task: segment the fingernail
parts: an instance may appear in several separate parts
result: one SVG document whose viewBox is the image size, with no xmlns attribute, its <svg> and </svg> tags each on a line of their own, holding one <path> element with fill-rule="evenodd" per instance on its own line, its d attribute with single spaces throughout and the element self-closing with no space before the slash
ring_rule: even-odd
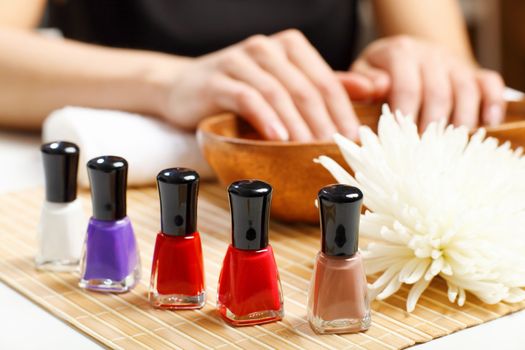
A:
<svg viewBox="0 0 525 350">
<path fill-rule="evenodd" d="M 269 124 L 267 128 L 267 133 L 272 139 L 282 141 L 288 141 L 289 139 L 289 134 L 282 124 L 278 123 L 272 123 L 274 124 Z"/>
<path fill-rule="evenodd" d="M 485 113 L 485 122 L 492 126 L 500 125 L 503 120 L 503 111 L 501 105 L 497 104 L 493 104 L 488 107 Z"/>
</svg>

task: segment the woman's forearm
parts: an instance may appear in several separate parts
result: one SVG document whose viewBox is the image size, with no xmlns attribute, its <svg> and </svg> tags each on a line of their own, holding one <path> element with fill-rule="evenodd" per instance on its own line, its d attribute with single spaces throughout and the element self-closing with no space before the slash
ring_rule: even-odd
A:
<svg viewBox="0 0 525 350">
<path fill-rule="evenodd" d="M 404 34 L 428 40 L 444 46 L 448 48 L 458 55 L 470 61 L 474 61 L 468 39 L 465 23 L 457 0 L 405 0 L 401 1 L 395 0 L 374 0 L 373 5 L 376 19 L 380 30 L 383 35 L 390 36 Z"/>
<path fill-rule="evenodd" d="M 67 40 L 46 38 L 36 33 L 12 29 L 0 28 L 0 107 L 0 125 L 17 128 L 36 129 L 40 127 L 43 120 L 52 110 L 68 105 L 76 105 L 100 108 L 111 108 L 150 114 L 160 114 L 165 104 L 172 79 L 188 59 L 152 52 L 106 48 Z"/>
</svg>

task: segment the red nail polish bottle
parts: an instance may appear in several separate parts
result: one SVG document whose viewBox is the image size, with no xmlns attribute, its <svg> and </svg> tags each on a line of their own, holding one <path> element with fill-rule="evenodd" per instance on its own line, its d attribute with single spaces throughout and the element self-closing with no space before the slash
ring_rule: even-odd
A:
<svg viewBox="0 0 525 350">
<path fill-rule="evenodd" d="M 203 260 L 200 236 L 196 229 L 197 215 L 197 197 L 199 181 L 199 176 L 194 170 L 183 168 L 164 169 L 158 174 L 157 178 L 161 207 L 161 231 L 157 236 L 153 258 L 149 297 L 151 304 L 156 307 L 170 309 L 194 309 L 203 307 L 205 303 L 205 290 Z"/>
<path fill-rule="evenodd" d="M 222 317 L 229 323 L 235 326 L 253 325 L 277 321 L 283 318 L 283 303 L 282 294 L 277 267 L 272 248 L 268 243 L 268 229 L 270 205 L 272 189 L 270 185 L 261 181 L 253 180 L 243 180 L 231 184 L 228 190 L 229 194 L 232 220 L 232 244 L 228 247 L 219 279 L 218 294 L 218 309 Z"/>
</svg>

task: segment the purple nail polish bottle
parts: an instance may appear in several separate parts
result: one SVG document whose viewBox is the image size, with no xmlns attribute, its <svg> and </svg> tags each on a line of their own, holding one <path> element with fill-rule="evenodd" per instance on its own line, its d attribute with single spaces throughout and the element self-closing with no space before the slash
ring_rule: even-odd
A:
<svg viewBox="0 0 525 350">
<path fill-rule="evenodd" d="M 91 188 L 93 214 L 88 225 L 81 265 L 81 278 L 79 286 L 86 289 L 104 292 L 127 292 L 139 282 L 141 270 L 138 248 L 131 222 L 126 213 L 127 162 L 124 158 L 113 156 L 102 156 L 90 160 L 87 165 Z"/>
</svg>

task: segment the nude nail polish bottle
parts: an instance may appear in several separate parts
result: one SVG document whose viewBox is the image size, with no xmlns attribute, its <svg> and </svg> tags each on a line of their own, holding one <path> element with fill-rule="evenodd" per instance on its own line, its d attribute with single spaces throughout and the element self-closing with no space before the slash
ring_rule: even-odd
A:
<svg viewBox="0 0 525 350">
<path fill-rule="evenodd" d="M 359 189 L 351 186 L 338 184 L 325 187 L 321 189 L 318 195 L 322 236 L 321 241 L 321 250 L 316 256 L 308 299 L 308 320 L 313 330 L 319 333 L 350 333 L 362 331 L 368 329 L 371 322 L 369 300 L 367 292 L 367 283 L 361 255 L 358 251 L 358 242 L 359 220 L 363 195 Z"/>
<path fill-rule="evenodd" d="M 79 263 L 84 235 L 85 219 L 80 198 L 77 198 L 77 174 L 79 155 L 79 148 L 74 143 L 58 141 L 45 144 L 41 146 L 45 177 L 46 199 L 43 204 L 41 216 L 38 228 L 38 251 L 35 259 L 36 267 L 43 270 L 64 271 L 71 271 L 77 269 Z"/>
</svg>

